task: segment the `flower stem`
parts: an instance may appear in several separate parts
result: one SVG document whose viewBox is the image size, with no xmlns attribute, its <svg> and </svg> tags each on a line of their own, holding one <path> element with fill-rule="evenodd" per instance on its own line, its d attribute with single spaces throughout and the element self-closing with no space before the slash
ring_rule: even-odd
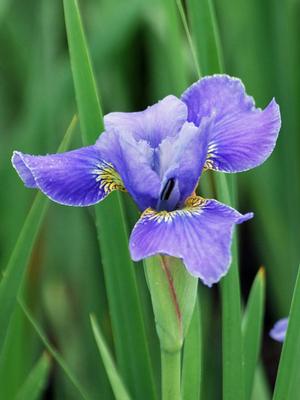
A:
<svg viewBox="0 0 300 400">
<path fill-rule="evenodd" d="M 181 368 L 181 351 L 173 352 L 168 352 L 161 349 L 161 365 L 162 387 L 162 400 L 181 400 L 181 392 L 180 388 L 181 374 L 180 372 Z"/>
</svg>

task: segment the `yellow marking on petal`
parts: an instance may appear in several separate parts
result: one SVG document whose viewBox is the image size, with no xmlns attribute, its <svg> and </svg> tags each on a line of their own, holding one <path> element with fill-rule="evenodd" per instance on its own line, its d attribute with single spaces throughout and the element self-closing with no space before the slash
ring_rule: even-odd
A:
<svg viewBox="0 0 300 400">
<path fill-rule="evenodd" d="M 110 193 L 114 190 L 119 190 L 125 192 L 126 192 L 126 189 L 122 180 L 120 176 L 116 170 L 114 168 L 112 164 L 104 161 L 102 161 L 102 162 L 98 164 L 96 169 L 93 170 L 93 172 L 97 177 L 96 176 L 96 181 L 100 183 L 100 189 L 103 189 L 106 194 Z"/>
<path fill-rule="evenodd" d="M 203 168 L 204 170 L 205 171 L 210 169 L 213 170 L 218 170 L 218 169 L 214 162 L 213 157 L 214 159 L 216 152 L 217 154 L 217 144 L 213 143 L 210 143 L 209 147 L 208 145 L 208 151 L 206 160 Z"/>
<path fill-rule="evenodd" d="M 199 196 L 190 196 L 185 202 L 184 208 L 178 210 L 170 211 L 162 211 L 158 212 L 151 208 L 146 209 L 143 214 L 143 218 L 144 217 L 149 220 L 152 220 L 158 223 L 165 222 L 172 222 L 173 219 L 178 216 L 186 217 L 190 217 L 201 214 L 203 206 L 205 205 L 206 201 L 205 199 Z"/>
</svg>

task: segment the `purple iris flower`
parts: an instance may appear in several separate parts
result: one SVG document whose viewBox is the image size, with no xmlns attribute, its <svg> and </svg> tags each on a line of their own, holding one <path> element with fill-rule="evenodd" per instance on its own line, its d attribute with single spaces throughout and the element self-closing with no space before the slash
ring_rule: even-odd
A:
<svg viewBox="0 0 300 400">
<path fill-rule="evenodd" d="M 282 342 L 284 341 L 286 334 L 286 333 L 288 326 L 288 318 L 284 318 L 282 319 L 281 319 L 275 323 L 269 334 L 270 334 L 271 338 L 277 341 Z"/>
<path fill-rule="evenodd" d="M 266 160 L 274 148 L 281 124 L 279 108 L 274 99 L 263 111 L 255 107 L 254 100 L 245 93 L 245 88 L 240 80 L 226 75 L 214 75 L 200 80 L 187 89 L 180 98 L 169 96 L 141 112 L 125 113 L 113 112 L 104 117 L 105 130 L 94 145 L 60 154 L 37 156 L 14 152 L 12 162 L 19 175 L 27 187 L 39 189 L 52 200 L 65 205 L 76 206 L 89 206 L 102 200 L 113 190 L 128 191 L 142 213 L 131 234 L 130 241 L 131 258 L 136 261 L 160 253 L 181 258 L 189 272 L 209 286 L 218 281 L 228 270 L 231 258 L 230 251 L 233 227 L 253 217 L 252 212 L 243 215 L 234 209 L 213 199 L 204 199 L 194 194 L 202 171 L 208 169 L 230 173 L 245 171 L 258 166 Z"/>
</svg>

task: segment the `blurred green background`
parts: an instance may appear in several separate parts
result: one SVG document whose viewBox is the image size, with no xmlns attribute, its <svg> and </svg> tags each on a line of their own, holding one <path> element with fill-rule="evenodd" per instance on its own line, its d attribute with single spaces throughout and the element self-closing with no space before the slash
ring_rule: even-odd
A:
<svg viewBox="0 0 300 400">
<path fill-rule="evenodd" d="M 240 229 L 242 290 L 245 297 L 259 266 L 265 265 L 267 281 L 267 305 L 263 358 L 269 384 L 273 384 L 280 347 L 268 338 L 267 333 L 273 322 L 288 313 L 299 260 L 300 146 L 300 92 L 299 69 L 300 2 L 296 0 L 266 0 L 262 1 L 216 0 L 214 4 L 226 73 L 241 78 L 259 107 L 265 107 L 272 97 L 276 98 L 282 113 L 282 128 L 277 147 L 271 157 L 261 168 L 238 175 L 239 211 L 254 211 L 256 217 Z M 35 195 L 34 191 L 26 190 L 10 164 L 12 150 L 41 154 L 55 152 L 76 110 L 75 98 L 64 21 L 62 0 L 0 0 L 0 151 L 1 157 L 0 178 L 1 182 L 0 205 L 0 252 L 1 268 L 5 267 Z M 95 229 L 91 210 L 64 207 L 52 203 L 42 227 L 27 270 L 25 289 L 27 301 L 53 345 L 58 349 L 92 398 L 107 399 L 113 398 L 90 328 L 89 312 L 95 312 L 109 344 L 114 349 L 110 315 Z M 79 4 L 104 112 L 141 110 L 169 93 L 180 94 L 197 76 L 176 4 L 169 0 L 81 0 Z M 6 353 L 6 367 L 0 374 L 0 398 L 11 400 L 44 346 L 18 307 L 11 327 Z M 211 299 L 207 307 L 209 336 L 215 338 L 215 352 L 207 368 L 207 399 L 218 398 L 220 388 L 209 388 L 210 379 L 215 379 L 220 361 L 218 317 L 212 321 L 212 315 L 218 316 L 217 293 L 215 288 L 209 295 Z M 158 344 L 152 318 L 151 307 L 141 265 L 136 265 L 135 270 L 153 366 L 159 364 Z M 54 361 L 43 396 L 53 399 L 76 399 L 80 397 L 61 368 Z M 82 145 L 78 125 L 72 139 L 72 149 Z M 216 73 L 203 61 L 203 74 Z M 154 368 L 158 387 L 159 368 Z"/>
</svg>

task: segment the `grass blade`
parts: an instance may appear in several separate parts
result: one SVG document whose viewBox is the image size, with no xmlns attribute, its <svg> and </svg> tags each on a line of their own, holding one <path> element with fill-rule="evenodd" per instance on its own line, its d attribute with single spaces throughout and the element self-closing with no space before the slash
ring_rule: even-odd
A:
<svg viewBox="0 0 300 400">
<path fill-rule="evenodd" d="M 89 398 L 85 391 L 80 384 L 77 379 L 73 374 L 64 360 L 61 356 L 50 343 L 47 337 L 25 304 L 21 299 L 18 299 L 19 304 L 24 313 L 34 329 L 37 334 L 49 352 L 55 360 L 65 373 L 68 378 L 78 392 L 84 400 L 89 400 Z"/>
<path fill-rule="evenodd" d="M 37 235 L 43 219 L 46 209 L 49 204 L 49 200 L 42 194 L 38 193 L 22 228 L 11 256 L 0 283 L 0 353 L 3 346 L 10 320 L 16 304 L 18 293 L 21 287 L 26 267 Z M 63 151 L 67 149 L 73 131 L 77 121 L 77 117 L 74 117 L 59 148 L 59 151 Z"/>
<path fill-rule="evenodd" d="M 197 400 L 200 398 L 200 394 L 202 379 L 201 375 L 202 365 L 201 349 L 202 345 L 202 336 L 200 320 L 200 310 L 199 299 L 197 299 L 193 315 L 187 335 L 184 344 L 182 370 L 182 396 L 183 400 Z"/>
<path fill-rule="evenodd" d="M 255 372 L 254 383 L 254 385 L 251 400 L 257 400 L 255 399 L 266 400 L 270 400 L 271 398 L 271 394 L 270 389 L 267 378 L 265 374 L 265 372 L 261 363 L 260 362 Z"/>
<path fill-rule="evenodd" d="M 274 392 L 273 400 L 280 400 L 285 399 L 290 400 L 298 398 L 299 394 L 300 364 L 300 337 L 299 333 L 300 329 L 300 269 L 299 269 L 294 291 L 290 312 L 288 328 L 281 355 Z"/>
<path fill-rule="evenodd" d="M 112 193 L 105 201 L 95 208 L 97 229 L 110 311 L 118 368 L 130 392 L 137 398 L 156 399 L 156 394 L 154 384 L 153 372 L 151 368 L 149 352 L 147 344 L 144 324 L 141 311 L 141 307 L 134 268 L 134 264 L 130 260 L 128 248 L 128 232 L 121 198 L 119 193 Z M 85 39 L 78 7 L 76 0 L 64 0 L 65 17 L 74 83 L 82 130 L 84 144 L 90 144 L 95 142 L 103 126 L 100 105 L 98 101 L 97 93 Z"/>
<path fill-rule="evenodd" d="M 222 371 L 223 375 L 223 400 L 244 399 L 245 394 L 244 381 L 243 347 L 241 325 L 241 300 L 239 276 L 239 272 L 237 258 L 237 244 L 236 237 L 234 234 L 232 248 L 232 262 L 228 273 L 221 281 L 220 285 L 221 289 L 222 315 L 222 347 L 223 367 Z M 220 201 L 233 206 L 233 194 L 229 192 L 229 187 L 226 178 L 223 174 L 217 174 L 215 178 L 217 190 L 217 196 Z"/>
<path fill-rule="evenodd" d="M 188 42 L 190 48 L 198 78 L 200 78 L 202 74 L 201 73 L 200 67 L 196 51 L 190 32 L 188 24 L 183 5 L 181 0 L 176 0 L 179 12 L 181 17 L 185 32 Z"/>
<path fill-rule="evenodd" d="M 218 32 L 212 0 L 188 0 L 187 2 L 189 19 L 194 40 L 197 49 L 198 63 L 200 64 L 202 73 L 205 75 L 223 72 L 223 67 L 222 54 Z"/>
<path fill-rule="evenodd" d="M 165 16 L 164 25 L 166 32 L 165 39 L 166 41 L 164 50 L 165 50 L 164 56 L 169 66 L 170 81 L 170 85 L 173 89 L 176 95 L 180 95 L 185 89 L 187 85 L 187 79 L 185 66 L 178 64 L 178 57 L 181 56 L 182 58 L 182 47 L 181 26 L 176 7 L 176 3 L 172 0 L 162 0 L 161 2 Z M 173 67 L 176 65 L 176 68 Z"/>
<path fill-rule="evenodd" d="M 120 377 L 116 367 L 114 361 L 106 344 L 103 337 L 94 315 L 91 315 L 90 317 L 92 328 L 97 345 L 104 365 L 115 396 L 116 400 L 130 400 L 130 397 Z"/>
<path fill-rule="evenodd" d="M 19 390 L 15 400 L 35 400 L 40 398 L 45 387 L 46 386 L 51 364 L 51 361 L 47 353 L 44 353 L 33 368 L 29 374 L 26 380 Z"/>
<path fill-rule="evenodd" d="M 265 272 L 262 267 L 258 272 L 252 286 L 243 319 L 243 324 L 242 328 L 244 349 L 245 377 L 245 381 L 246 399 L 250 399 L 253 391 L 253 387 L 255 372 L 259 355 L 263 325 L 265 297 Z"/>
<path fill-rule="evenodd" d="M 87 48 L 77 0 L 63 0 L 64 7 L 65 19 L 71 63 L 72 72 L 75 89 L 75 93 L 78 106 L 80 124 L 85 144 L 89 144 L 95 142 L 95 135 L 99 135 L 103 128 L 103 122 L 102 113 L 96 87 L 92 66 Z"/>
</svg>

